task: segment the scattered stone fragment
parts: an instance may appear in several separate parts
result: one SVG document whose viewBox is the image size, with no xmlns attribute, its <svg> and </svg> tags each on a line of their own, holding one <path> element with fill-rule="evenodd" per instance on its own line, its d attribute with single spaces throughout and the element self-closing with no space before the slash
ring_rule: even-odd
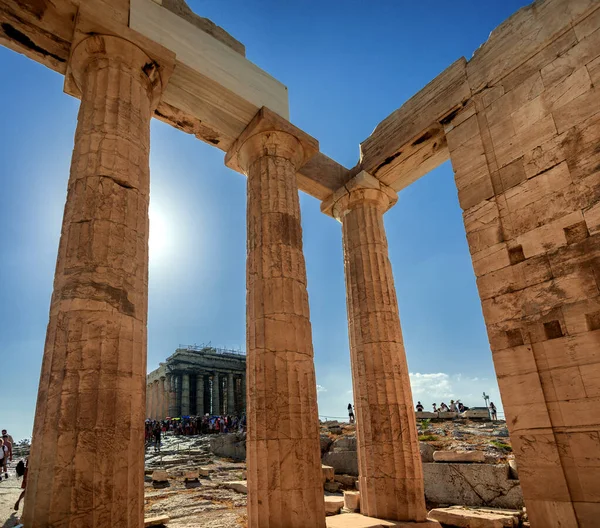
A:
<svg viewBox="0 0 600 528">
<path fill-rule="evenodd" d="M 520 512 L 507 510 L 479 509 L 475 509 L 458 506 L 454 506 L 449 508 L 439 508 L 431 510 L 428 515 L 429 518 L 434 519 L 442 523 L 446 526 L 461 528 L 514 528 L 519 526 Z"/>
<path fill-rule="evenodd" d="M 338 482 L 325 482 L 324 487 L 325 491 L 332 493 L 337 493 L 339 492 L 341 488 L 341 484 Z"/>
<path fill-rule="evenodd" d="M 247 494 L 247 481 L 232 481 L 228 482 L 224 482 L 221 486 L 222 487 L 236 491 L 240 493 Z"/>
<path fill-rule="evenodd" d="M 463 463 L 474 462 L 481 463 L 485 461 L 485 456 L 483 452 L 479 451 L 435 451 L 433 454 L 433 458 L 434 462 L 459 462 Z"/>
<path fill-rule="evenodd" d="M 422 462 L 433 462 L 433 454 L 435 450 L 435 448 L 429 444 L 425 442 L 419 442 L 419 446 L 421 458 Z"/>
<path fill-rule="evenodd" d="M 148 518 L 144 519 L 144 526 L 146 527 L 161 526 L 167 525 L 170 520 L 169 516 L 165 515 L 161 516 L 160 516 Z"/>
<path fill-rule="evenodd" d="M 199 477 L 199 471 L 197 470 L 188 470 L 184 472 L 184 480 L 187 481 L 197 481 Z"/>
<path fill-rule="evenodd" d="M 355 512 L 359 511 L 360 507 L 360 491 L 343 491 L 344 504 L 344 508 L 351 511 Z"/>
<path fill-rule="evenodd" d="M 339 513 L 341 509 L 344 505 L 344 499 L 342 496 L 334 495 L 325 495 L 324 499 L 325 501 L 325 511 L 327 515 L 334 515 Z"/>
<path fill-rule="evenodd" d="M 335 475 L 335 481 L 340 483 L 340 484 L 346 488 L 353 488 L 355 487 L 356 477 L 349 475 Z"/>
<path fill-rule="evenodd" d="M 327 528 L 385 528 L 389 527 L 402 528 L 441 528 L 439 522 L 432 520 L 428 520 L 417 524 L 413 522 L 392 521 L 388 521 L 365 516 L 357 513 L 341 514 L 342 515 L 327 516 L 326 523 Z"/>
<path fill-rule="evenodd" d="M 329 482 L 334 481 L 335 475 L 335 471 L 333 467 L 325 465 L 322 465 L 323 476 L 323 480 L 324 482 L 331 481 Z"/>
<path fill-rule="evenodd" d="M 168 472 L 164 470 L 154 470 L 152 474 L 152 481 L 160 483 L 164 482 L 168 482 L 169 476 Z"/>
</svg>

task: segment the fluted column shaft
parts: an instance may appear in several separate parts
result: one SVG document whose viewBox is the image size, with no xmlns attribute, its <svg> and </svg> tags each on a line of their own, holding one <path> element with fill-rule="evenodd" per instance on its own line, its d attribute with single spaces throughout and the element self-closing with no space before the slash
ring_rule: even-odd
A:
<svg viewBox="0 0 600 528">
<path fill-rule="evenodd" d="M 168 413 L 168 417 L 175 417 L 179 416 L 177 406 L 176 381 L 175 375 L 169 374 L 167 376 L 167 381 L 169 394 Z"/>
<path fill-rule="evenodd" d="M 359 483 L 361 494 L 361 513 L 378 518 L 411 521 L 424 521 L 426 517 L 422 467 L 408 370 L 401 329 L 396 295 L 383 219 L 383 214 L 395 200 L 395 193 L 389 189 L 363 188 L 359 187 L 344 195 L 334 206 L 335 215 L 342 221 L 344 257 L 352 373 L 356 416 L 359 471 Z"/>
<path fill-rule="evenodd" d="M 196 413 L 199 417 L 205 414 L 204 405 L 204 374 L 197 374 L 196 381 Z"/>
<path fill-rule="evenodd" d="M 27 528 L 67 527 L 143 527 L 144 423 L 146 380 L 148 258 L 149 146 L 150 122 L 156 91 L 152 60 L 136 46 L 119 38 L 97 35 L 82 41 L 72 53 L 71 70 L 81 98 L 46 338 L 34 426 L 23 519 Z"/>
<path fill-rule="evenodd" d="M 181 412 L 182 416 L 188 416 L 190 412 L 190 375 L 186 373 L 182 375 L 182 389 Z"/>
<path fill-rule="evenodd" d="M 296 137 L 297 130 L 279 123 L 277 117 L 259 118 L 247 128 L 247 136 L 240 140 L 237 161 L 248 178 L 247 227 L 247 323 L 248 427 L 246 443 L 248 471 L 248 527 L 253 528 L 301 528 L 325 527 L 325 522 L 316 387 L 308 297 L 296 172 L 305 160 L 314 140 Z"/>
<path fill-rule="evenodd" d="M 164 376 L 160 378 L 160 386 L 162 402 L 160 419 L 163 420 L 168 416 L 169 408 L 168 409 L 169 403 L 169 396 L 166 382 L 166 378 Z"/>
<path fill-rule="evenodd" d="M 227 414 L 232 416 L 235 412 L 235 393 L 234 376 L 231 371 L 228 375 L 227 398 Z"/>
<path fill-rule="evenodd" d="M 212 378 L 212 415 L 221 415 L 220 406 L 220 379 L 219 374 L 215 372 Z"/>
</svg>

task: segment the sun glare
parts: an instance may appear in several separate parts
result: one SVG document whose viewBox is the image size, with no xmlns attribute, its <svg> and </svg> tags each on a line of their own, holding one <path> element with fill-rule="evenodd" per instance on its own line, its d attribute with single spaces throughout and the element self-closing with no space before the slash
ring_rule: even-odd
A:
<svg viewBox="0 0 600 528">
<path fill-rule="evenodd" d="M 150 232 L 149 233 L 149 256 L 150 260 L 160 259 L 163 254 L 164 256 L 168 243 L 168 225 L 166 217 L 162 211 L 151 205 L 149 211 Z"/>
</svg>

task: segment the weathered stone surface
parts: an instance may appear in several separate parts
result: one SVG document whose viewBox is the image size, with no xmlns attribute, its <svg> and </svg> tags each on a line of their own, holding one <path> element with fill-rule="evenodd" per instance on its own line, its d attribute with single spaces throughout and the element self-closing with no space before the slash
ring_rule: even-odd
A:
<svg viewBox="0 0 600 528">
<path fill-rule="evenodd" d="M 155 482 L 167 482 L 169 478 L 169 475 L 167 471 L 163 470 L 154 470 L 152 474 L 152 481 Z"/>
<path fill-rule="evenodd" d="M 346 488 L 355 488 L 356 478 L 355 476 L 347 475 L 335 475 L 335 481 L 340 483 L 341 484 Z"/>
<path fill-rule="evenodd" d="M 356 445 L 356 436 L 344 436 L 335 440 L 327 453 L 322 458 L 323 463 L 327 465 L 332 466 L 337 474 L 346 474 L 358 476 L 358 463 Z"/>
<path fill-rule="evenodd" d="M 303 252 L 297 177 L 296 172 L 318 149 L 318 142 L 275 113 L 262 107 L 225 156 L 229 168 L 243 171 L 247 178 L 247 315 L 247 416 L 248 526 L 302 528 L 307 526 L 321 528 L 325 526 L 317 395 L 305 263 Z M 301 503 L 302 515 L 298 509 Z"/>
<path fill-rule="evenodd" d="M 425 494 L 428 501 L 435 504 L 443 504 L 473 506 L 486 506 L 500 508 L 519 509 L 523 507 L 523 497 L 518 480 L 509 479 L 508 465 L 477 464 L 427 463 L 423 465 L 424 473 Z"/>
<path fill-rule="evenodd" d="M 433 462 L 445 462 L 468 463 L 476 462 L 477 463 L 481 463 L 485 461 L 485 456 L 483 452 L 479 451 L 433 451 Z"/>
<path fill-rule="evenodd" d="M 245 435 L 237 433 L 232 434 L 225 434 L 213 435 L 210 439 L 210 449 L 215 455 L 239 461 L 246 461 L 246 440 Z"/>
<path fill-rule="evenodd" d="M 81 98 L 58 256 L 36 410 L 22 523 L 32 528 L 59 525 L 65 527 L 84 526 L 91 528 L 124 525 L 137 528 L 143 525 L 144 434 L 148 276 L 149 137 L 153 103 L 160 92 L 160 79 L 156 72 L 156 64 L 138 47 L 121 38 L 96 35 L 83 40 L 72 52 L 70 67 Z M 91 505 L 96 501 L 103 502 L 102 513 Z"/>
<path fill-rule="evenodd" d="M 500 510 L 494 511 L 489 509 L 483 510 L 466 508 L 460 507 L 440 508 L 431 510 L 428 514 L 429 518 L 440 522 L 445 526 L 461 528 L 515 528 L 519 526 L 520 522 L 520 512 L 516 511 Z"/>
<path fill-rule="evenodd" d="M 170 520 L 169 516 L 165 515 L 160 516 L 147 518 L 144 519 L 144 527 L 146 528 L 156 526 L 163 526 L 168 524 Z"/>
<path fill-rule="evenodd" d="M 344 504 L 344 508 L 353 511 L 359 511 L 360 507 L 360 491 L 343 491 Z"/>
<path fill-rule="evenodd" d="M 329 448 L 333 442 L 333 440 L 329 435 L 325 434 L 321 434 L 320 437 L 320 444 L 321 452 L 322 456 L 325 452 L 327 452 Z"/>
<path fill-rule="evenodd" d="M 323 479 L 324 482 L 329 481 L 333 481 L 335 478 L 335 471 L 333 467 L 325 465 L 322 465 Z"/>
<path fill-rule="evenodd" d="M 191 481 L 198 480 L 199 476 L 199 471 L 197 470 L 186 470 L 184 473 L 184 478 L 186 481 L 189 480 Z"/>
<path fill-rule="evenodd" d="M 339 513 L 341 509 L 344 505 L 344 497 L 337 495 L 325 495 L 324 499 L 325 507 L 325 511 L 327 515 L 334 515 Z"/>
<path fill-rule="evenodd" d="M 433 455 L 435 451 L 435 448 L 429 444 L 425 442 L 419 442 L 419 448 L 422 462 L 434 462 Z"/>
<path fill-rule="evenodd" d="M 363 170 L 334 195 L 333 213 L 342 223 L 351 358 L 357 428 L 359 477 L 362 504 L 361 511 L 368 515 L 385 519 L 421 521 L 426 519 L 421 462 L 418 448 L 417 429 L 393 277 L 382 215 L 397 201 L 396 193 Z M 372 427 L 375 423 L 383 426 Z"/>
<path fill-rule="evenodd" d="M 421 522 L 399 521 L 389 521 L 366 516 L 356 513 L 344 513 L 344 514 L 327 517 L 326 528 L 386 528 L 390 527 L 399 528 L 441 528 L 439 522 L 432 520 L 426 520 Z"/>
<path fill-rule="evenodd" d="M 248 490 L 247 481 L 229 481 L 231 482 L 226 482 L 221 485 L 221 486 L 225 488 L 230 489 L 243 494 L 247 494 Z"/>
</svg>

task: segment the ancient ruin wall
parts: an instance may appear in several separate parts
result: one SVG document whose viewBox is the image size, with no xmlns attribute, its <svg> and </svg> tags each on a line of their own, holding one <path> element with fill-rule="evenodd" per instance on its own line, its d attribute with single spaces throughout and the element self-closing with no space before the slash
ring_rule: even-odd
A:
<svg viewBox="0 0 600 528">
<path fill-rule="evenodd" d="M 597 526 L 600 511 L 600 357 L 600 2 L 585 0 L 545 0 L 526 8 L 500 26 L 466 66 L 472 97 L 445 129 L 482 305 L 507 420 L 519 467 L 519 474 L 532 527 Z"/>
</svg>

